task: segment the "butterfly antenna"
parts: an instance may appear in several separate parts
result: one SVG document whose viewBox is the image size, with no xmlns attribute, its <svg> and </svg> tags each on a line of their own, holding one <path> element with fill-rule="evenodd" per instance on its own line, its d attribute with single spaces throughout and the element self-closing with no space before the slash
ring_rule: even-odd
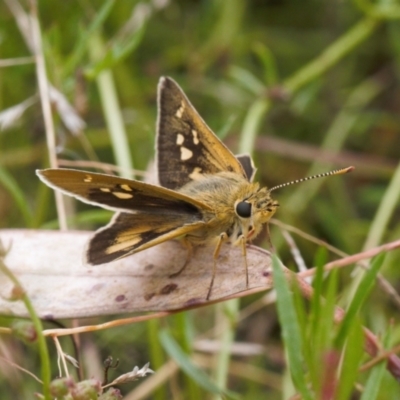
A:
<svg viewBox="0 0 400 400">
<path fill-rule="evenodd" d="M 318 178 L 349 173 L 355 169 L 355 167 L 351 166 L 348 167 L 331 171 L 303 178 L 289 182 L 275 186 L 270 189 L 269 188 L 269 192 L 288 186 L 306 181 Z"/>
</svg>

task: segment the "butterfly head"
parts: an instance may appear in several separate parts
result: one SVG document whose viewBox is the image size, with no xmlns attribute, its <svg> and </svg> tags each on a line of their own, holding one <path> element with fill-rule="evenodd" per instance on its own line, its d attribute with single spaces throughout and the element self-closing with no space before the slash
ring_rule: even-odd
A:
<svg viewBox="0 0 400 400">
<path fill-rule="evenodd" d="M 268 222 L 274 214 L 279 206 L 278 202 L 272 199 L 269 191 L 265 187 L 256 191 L 246 198 L 237 200 L 234 205 L 237 222 L 233 230 L 231 237 L 232 242 L 234 243 L 238 241 L 242 235 L 248 240 L 254 239 L 259 233 L 261 231 L 262 225 Z"/>
</svg>

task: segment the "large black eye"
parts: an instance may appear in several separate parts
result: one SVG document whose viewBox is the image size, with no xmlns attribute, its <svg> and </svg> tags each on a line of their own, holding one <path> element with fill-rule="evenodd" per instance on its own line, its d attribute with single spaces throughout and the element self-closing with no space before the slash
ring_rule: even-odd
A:
<svg viewBox="0 0 400 400">
<path fill-rule="evenodd" d="M 247 201 L 243 201 L 236 204 L 236 211 L 237 215 L 243 218 L 249 218 L 251 215 L 251 211 L 252 207 L 251 203 L 245 202 Z"/>
</svg>

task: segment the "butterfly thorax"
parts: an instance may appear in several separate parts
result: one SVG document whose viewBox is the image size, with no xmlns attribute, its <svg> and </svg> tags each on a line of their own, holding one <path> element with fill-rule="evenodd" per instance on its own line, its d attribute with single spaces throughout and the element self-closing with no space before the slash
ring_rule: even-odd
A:
<svg viewBox="0 0 400 400">
<path fill-rule="evenodd" d="M 271 199 L 269 191 L 265 188 L 260 188 L 259 183 L 252 183 L 237 173 L 227 172 L 221 172 L 216 174 L 199 176 L 199 178 L 190 182 L 178 191 L 187 195 L 208 206 L 212 209 L 199 210 L 203 213 L 204 227 L 191 233 L 186 238 L 195 244 L 200 244 L 210 242 L 218 238 L 221 234 L 225 233 L 228 240 L 237 245 L 241 238 L 247 240 L 254 239 L 260 231 L 264 223 L 268 222 L 278 207 L 278 203 Z"/>
</svg>

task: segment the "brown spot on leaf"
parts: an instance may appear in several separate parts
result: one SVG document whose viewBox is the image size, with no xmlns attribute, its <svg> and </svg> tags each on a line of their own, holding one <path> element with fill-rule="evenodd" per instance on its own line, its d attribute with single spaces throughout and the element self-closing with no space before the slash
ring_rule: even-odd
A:
<svg viewBox="0 0 400 400">
<path fill-rule="evenodd" d="M 160 292 L 161 295 L 167 295 L 174 291 L 175 291 L 178 286 L 177 284 L 172 283 L 163 287 Z"/>
<path fill-rule="evenodd" d="M 146 271 L 151 270 L 154 268 L 154 264 L 147 264 L 144 268 Z"/>
<path fill-rule="evenodd" d="M 95 284 L 95 285 L 91 287 L 90 291 L 97 291 L 101 290 L 104 286 L 104 283 L 99 283 Z"/>
<path fill-rule="evenodd" d="M 126 300 L 126 296 L 124 295 L 118 295 L 115 299 L 116 302 L 121 302 L 125 300 Z"/>
<path fill-rule="evenodd" d="M 153 293 L 149 293 L 144 296 L 144 298 L 146 301 L 150 301 L 155 295 L 155 292 L 151 292 Z"/>
<path fill-rule="evenodd" d="M 198 297 L 196 298 L 192 298 L 185 302 L 185 306 L 191 306 L 203 303 L 204 302 L 204 298 L 200 298 Z"/>
</svg>

